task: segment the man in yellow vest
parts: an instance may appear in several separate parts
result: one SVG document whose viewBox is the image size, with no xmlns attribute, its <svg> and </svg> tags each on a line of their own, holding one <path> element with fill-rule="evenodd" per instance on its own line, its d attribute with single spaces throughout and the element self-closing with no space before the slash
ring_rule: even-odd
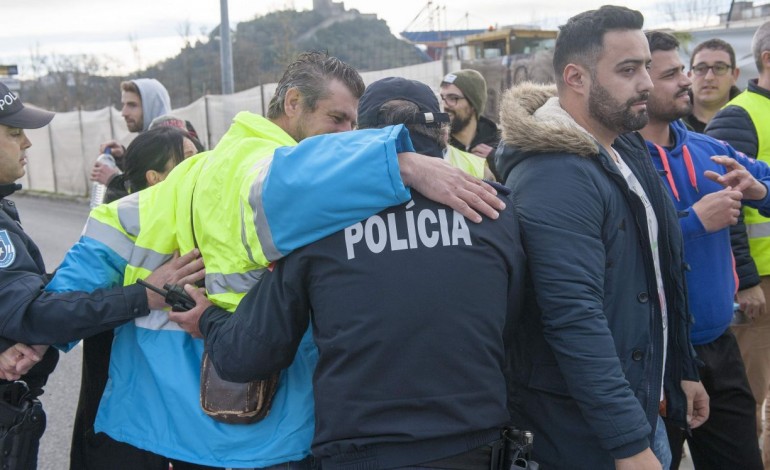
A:
<svg viewBox="0 0 770 470">
<path fill-rule="evenodd" d="M 247 112 L 240 113 L 214 150 L 192 157 L 175 168 L 164 182 L 93 211 L 80 242 L 70 251 L 52 284 L 55 290 L 71 289 L 83 257 L 101 259 L 101 265 L 94 268 L 107 285 L 114 282 L 132 283 L 175 250 L 186 252 L 198 245 L 206 265 L 206 289 L 211 301 L 232 312 L 248 290 L 257 282 L 267 264 L 296 248 L 305 245 L 385 207 L 409 200 L 406 184 L 451 206 L 476 223 L 482 219 L 476 210 L 494 217 L 504 205 L 488 186 L 437 159 L 425 159 L 415 153 L 404 126 L 350 133 L 356 122 L 358 100 L 364 88 L 359 73 L 337 59 L 321 53 L 305 53 L 288 67 L 271 101 L 266 118 Z M 215 421 L 201 411 L 199 390 L 202 341 L 192 338 L 168 318 L 168 312 L 157 310 L 116 331 L 111 357 L 110 376 L 96 419 L 95 430 L 106 434 L 106 443 L 117 449 L 127 444 L 174 463 L 174 469 L 210 467 L 308 469 L 310 441 L 313 432 L 312 375 L 318 355 L 310 337 L 306 336 L 292 365 L 282 375 L 269 415 L 258 423 L 233 425 Z M 312 162 L 306 173 L 314 178 L 312 206 L 289 212 L 283 208 L 283 184 L 299 176 L 291 165 L 304 159 Z M 113 468 L 116 460 L 107 454 L 101 468 Z M 352 201 L 346 194 L 367 194 Z"/>
<path fill-rule="evenodd" d="M 706 134 L 729 143 L 734 147 L 750 156 L 770 163 L 770 22 L 765 22 L 756 31 L 752 41 L 752 50 L 760 77 L 749 82 L 747 90 L 730 101 L 710 122 L 706 128 Z M 763 310 L 747 323 L 733 325 L 733 330 L 740 346 L 751 388 L 757 404 L 758 433 L 762 431 L 761 409 L 767 398 L 770 385 L 770 316 Z M 761 280 L 760 286 L 766 299 L 770 297 L 770 219 L 760 216 L 756 210 L 745 208 L 744 212 L 746 228 L 749 238 L 750 253 L 756 264 Z M 765 469 L 770 469 L 770 428 L 766 422 L 764 426 L 763 455 Z"/>
<path fill-rule="evenodd" d="M 489 179 L 495 179 L 494 172 L 490 168 L 493 164 L 495 150 L 500 140 L 500 136 L 497 126 L 494 122 L 483 115 L 488 97 L 486 79 L 477 71 L 470 68 L 453 72 L 444 76 L 440 85 L 440 96 L 443 103 L 444 111 L 449 114 L 451 125 L 447 159 L 453 164 L 460 162 L 477 168 Z"/>
<path fill-rule="evenodd" d="M 192 334 L 205 337 L 210 359 L 223 376 L 233 380 L 250 380 L 283 370 L 294 358 L 312 317 L 312 332 L 320 352 L 313 383 L 317 422 L 312 452 L 324 468 L 456 468 L 488 470 L 497 457 L 502 429 L 507 423 L 504 347 L 519 316 L 524 287 L 525 261 L 513 206 L 507 208 L 498 220 L 469 225 L 461 215 L 412 191 L 412 199 L 355 223 L 280 260 L 245 297 L 233 315 L 212 306 L 200 292 L 186 285 L 197 306 L 188 312 L 172 312 L 168 316 Z M 415 149 L 427 157 L 442 158 L 447 144 L 448 115 L 440 112 L 434 92 L 424 83 L 392 76 L 369 84 L 358 107 L 360 128 L 378 128 L 405 123 Z"/>
</svg>

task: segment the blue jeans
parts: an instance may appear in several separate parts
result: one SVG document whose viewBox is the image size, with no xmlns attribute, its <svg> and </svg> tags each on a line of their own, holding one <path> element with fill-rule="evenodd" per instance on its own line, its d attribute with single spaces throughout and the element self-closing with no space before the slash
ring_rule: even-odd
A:
<svg viewBox="0 0 770 470">
<path fill-rule="evenodd" d="M 666 431 L 666 428 L 662 418 L 658 415 L 658 419 L 655 434 L 653 439 L 652 448 L 653 452 L 662 465 L 663 470 L 669 470 L 672 462 L 672 456 Z"/>
</svg>

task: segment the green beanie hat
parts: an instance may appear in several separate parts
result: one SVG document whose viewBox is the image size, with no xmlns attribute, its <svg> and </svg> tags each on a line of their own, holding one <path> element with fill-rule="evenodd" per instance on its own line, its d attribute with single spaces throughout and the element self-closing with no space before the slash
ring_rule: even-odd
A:
<svg viewBox="0 0 770 470">
<path fill-rule="evenodd" d="M 465 69 L 447 74 L 443 79 L 441 85 L 452 84 L 459 88 L 474 109 L 477 117 L 483 113 L 487 99 L 487 85 L 485 79 L 478 71 L 471 69 Z"/>
</svg>

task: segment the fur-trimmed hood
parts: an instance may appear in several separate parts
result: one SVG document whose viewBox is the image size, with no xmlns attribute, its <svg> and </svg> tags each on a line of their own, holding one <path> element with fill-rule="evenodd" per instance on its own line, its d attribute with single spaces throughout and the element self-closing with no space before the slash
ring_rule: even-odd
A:
<svg viewBox="0 0 770 470">
<path fill-rule="evenodd" d="M 496 157 L 497 168 L 504 179 L 510 171 L 519 161 L 533 155 L 547 153 L 567 153 L 587 157 L 597 156 L 600 151 L 599 143 L 569 115 L 559 104 L 555 85 L 523 83 L 505 92 L 500 104 L 500 124 L 502 135 L 502 143 Z"/>
<path fill-rule="evenodd" d="M 560 107 L 555 86 L 524 83 L 505 92 L 501 102 L 500 120 L 502 131 L 502 139 L 507 145 L 523 153 L 558 153 L 567 152 L 583 156 L 592 156 L 598 154 L 599 146 L 596 140 L 584 129 L 577 124 L 568 113 Z"/>
</svg>

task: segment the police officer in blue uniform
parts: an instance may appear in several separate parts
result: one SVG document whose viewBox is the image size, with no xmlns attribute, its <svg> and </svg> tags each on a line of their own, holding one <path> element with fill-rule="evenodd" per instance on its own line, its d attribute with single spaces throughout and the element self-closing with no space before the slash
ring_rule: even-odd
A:
<svg viewBox="0 0 770 470">
<path fill-rule="evenodd" d="M 198 305 L 188 313 L 171 312 L 169 317 L 187 330 L 205 337 L 206 349 L 222 378 L 241 382 L 265 377 L 290 365 L 309 324 L 320 356 L 313 379 L 316 423 L 312 451 L 324 469 L 462 468 L 477 469 L 503 468 L 498 461 L 502 429 L 510 422 L 506 404 L 505 341 L 519 314 L 519 298 L 523 291 L 524 255 L 512 203 L 496 219 L 472 224 L 457 212 L 412 190 L 412 201 L 389 208 L 295 252 L 280 261 L 242 301 L 233 315 L 212 306 L 199 292 L 188 288 Z M 358 115 L 361 129 L 406 122 L 416 152 L 442 159 L 447 141 L 446 114 L 440 112 L 435 94 L 425 84 L 400 78 L 386 78 L 370 85 L 360 100 Z"/>
<path fill-rule="evenodd" d="M 45 415 L 37 398 L 58 361 L 58 351 L 46 345 L 66 343 L 92 335 L 147 314 L 151 308 L 163 308 L 163 298 L 138 285 L 87 293 L 81 292 L 51 293 L 44 290 L 49 279 L 40 251 L 34 242 L 23 230 L 15 203 L 7 198 L 22 187 L 15 182 L 25 175 L 26 151 L 32 144 L 23 130 L 42 128 L 54 118 L 53 113 L 26 107 L 4 84 L 0 83 L 0 352 L 0 467 L 23 470 L 36 468 L 38 444 L 45 428 Z M 162 285 L 166 282 L 192 282 L 201 277 L 202 262 L 195 259 L 198 253 L 192 252 L 156 270 L 147 280 L 152 283 Z"/>
</svg>

